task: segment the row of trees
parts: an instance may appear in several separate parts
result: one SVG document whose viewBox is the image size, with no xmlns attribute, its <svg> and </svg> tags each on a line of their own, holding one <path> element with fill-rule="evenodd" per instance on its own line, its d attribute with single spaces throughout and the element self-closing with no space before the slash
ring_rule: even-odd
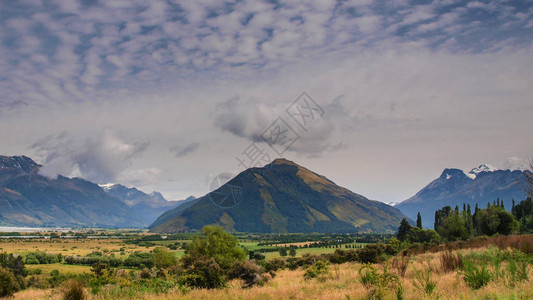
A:
<svg viewBox="0 0 533 300">
<path fill-rule="evenodd" d="M 457 206 L 453 209 L 447 206 L 435 212 L 435 220 L 434 227 L 437 233 L 447 240 L 463 240 L 473 236 L 479 236 L 484 235 L 491 236 L 495 234 L 506 235 L 514 233 L 527 232 L 533 228 L 533 222 L 532 200 L 529 198 L 516 205 L 513 203 L 513 207 L 510 212 L 506 211 L 503 202 L 498 199 L 492 203 L 488 203 L 485 209 L 480 209 L 476 203 L 473 214 L 469 205 L 463 205 L 463 209 L 459 210 Z"/>
<path fill-rule="evenodd" d="M 486 209 L 480 209 L 476 204 L 473 214 L 470 205 L 464 205 L 461 211 L 457 205 L 453 210 L 450 206 L 443 207 L 435 212 L 434 230 L 424 230 L 422 227 L 422 219 L 419 212 L 417 216 L 416 227 L 410 225 L 406 219 L 402 220 L 398 229 L 397 238 L 401 241 L 420 242 L 424 243 L 433 242 L 440 242 L 442 238 L 448 241 L 463 240 L 471 237 L 484 235 L 491 236 L 495 234 L 506 235 L 514 233 L 523 233 L 533 231 L 533 202 L 530 197 L 517 205 L 513 202 L 511 213 L 506 211 L 503 202 L 498 199 L 492 203 L 488 203 Z"/>
</svg>

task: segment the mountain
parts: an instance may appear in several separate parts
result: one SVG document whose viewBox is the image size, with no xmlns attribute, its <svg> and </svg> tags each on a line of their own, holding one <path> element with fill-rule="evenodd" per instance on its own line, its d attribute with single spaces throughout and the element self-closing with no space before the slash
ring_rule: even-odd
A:
<svg viewBox="0 0 533 300">
<path fill-rule="evenodd" d="M 168 201 L 158 192 L 154 192 L 147 194 L 133 187 L 129 188 L 119 184 L 108 184 L 104 185 L 100 185 L 107 194 L 119 199 L 131 208 L 135 212 L 141 216 L 141 220 L 144 224 L 149 225 L 161 215 L 168 210 L 173 208 L 178 205 L 178 201 Z"/>
<path fill-rule="evenodd" d="M 169 221 L 180 214 L 183 211 L 198 201 L 199 199 L 193 196 L 190 196 L 184 200 L 178 201 L 176 201 L 177 203 L 175 207 L 171 209 L 166 211 L 158 217 L 156 216 L 157 219 L 148 227 L 151 228 L 156 227 Z"/>
<path fill-rule="evenodd" d="M 473 212 L 476 202 L 480 208 L 485 208 L 488 202 L 492 203 L 498 198 L 503 201 L 507 210 L 510 210 L 512 206 L 512 200 L 515 199 L 517 203 L 526 198 L 519 182 L 525 179 L 525 171 L 515 170 L 499 170 L 494 168 L 489 165 L 482 165 L 466 173 L 458 169 L 446 169 L 442 172 L 441 176 L 430 183 L 412 197 L 395 205 L 400 211 L 412 219 L 415 219 L 418 212 L 420 211 L 424 227 L 433 228 L 435 210 L 439 209 L 445 206 L 449 206 L 453 207 L 458 206 L 462 209 L 463 203 L 470 204 Z"/>
<path fill-rule="evenodd" d="M 290 161 L 283 159 L 277 159 L 262 168 L 251 168 L 239 174 L 216 190 L 196 200 L 189 202 L 187 207 L 179 207 L 172 212 L 162 216 L 150 226 L 152 232 L 169 232 L 197 230 L 208 224 L 218 224 L 230 231 L 279 233 L 288 232 L 344 232 L 395 231 L 404 215 L 394 208 L 378 201 L 373 201 L 337 185 L 328 179 Z M 174 215 L 169 220 L 169 214 Z"/>
<path fill-rule="evenodd" d="M 143 227 L 142 218 L 120 200 L 107 194 L 98 185 L 80 178 L 69 178 L 62 176 L 52 179 L 39 175 L 38 172 L 41 166 L 26 156 L 0 156 L 0 224 L 16 226 L 51 226 L 72 227 L 76 226 L 87 227 Z"/>
</svg>

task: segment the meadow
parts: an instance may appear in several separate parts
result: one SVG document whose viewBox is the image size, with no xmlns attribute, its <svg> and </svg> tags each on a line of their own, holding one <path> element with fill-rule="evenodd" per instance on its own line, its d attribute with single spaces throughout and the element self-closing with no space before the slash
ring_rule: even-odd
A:
<svg viewBox="0 0 533 300">
<path fill-rule="evenodd" d="M 190 289 L 184 292 L 180 289 L 172 290 L 165 294 L 149 294 L 137 293 L 132 295 L 132 299 L 138 298 L 147 299 L 292 299 L 361 299 L 372 298 L 372 287 L 365 286 L 361 281 L 360 271 L 364 264 L 350 262 L 331 266 L 327 275 L 313 279 L 304 279 L 304 269 L 278 271 L 276 277 L 262 286 L 243 289 L 239 280 L 231 281 L 226 289 Z M 512 284 L 504 277 L 494 279 L 479 289 L 472 289 L 463 278 L 458 270 L 446 271 L 441 262 L 441 256 L 447 251 L 442 251 L 434 253 L 426 253 L 411 257 L 403 277 L 398 270 L 391 268 L 391 261 L 373 265 L 380 273 L 387 267 L 392 274 L 397 276 L 402 287 L 404 299 L 531 299 L 533 295 L 533 286 L 530 281 L 520 281 Z M 51 289 L 43 290 L 31 289 L 16 294 L 14 299 L 61 299 L 62 295 Z M 486 254 L 494 255 L 494 248 L 488 248 L 461 250 L 454 252 L 467 256 L 478 256 Z M 94 296 L 88 293 L 90 299 L 112 299 L 120 293 L 115 288 L 103 289 L 102 294 Z M 428 282 L 436 284 L 434 288 L 428 295 L 425 280 L 419 278 L 419 273 L 426 270 L 431 270 Z M 397 295 L 395 288 L 383 291 L 383 299 L 396 299 Z M 533 272 L 531 265 L 527 269 L 527 278 L 532 278 Z M 507 269 L 505 263 L 501 269 Z M 495 272 L 492 266 L 489 271 Z"/>
<path fill-rule="evenodd" d="M 302 236 L 240 236 L 239 249 L 245 249 L 248 254 L 267 249 L 260 261 L 254 260 L 263 270 L 264 279 L 248 288 L 244 288 L 247 279 L 231 279 L 221 288 L 195 288 L 173 278 L 175 261 L 166 267 L 151 265 L 103 267 L 103 275 L 96 275 L 94 264 L 66 264 L 66 256 L 76 256 L 94 258 L 115 258 L 123 263 L 128 258 L 144 253 L 152 255 L 163 247 L 175 259 L 183 257 L 185 247 L 191 243 L 192 235 L 163 237 L 142 233 L 121 238 L 73 239 L 0 240 L 0 253 L 12 253 L 27 257 L 36 251 L 63 256 L 63 261 L 46 264 L 26 264 L 27 280 L 34 285 L 13 294 L 13 299 L 63 299 L 73 279 L 84 282 L 83 292 L 87 299 L 320 299 L 533 299 L 533 235 L 505 236 L 489 238 L 485 237 L 443 244 L 400 244 L 391 236 L 382 236 L 379 243 L 369 243 L 369 237 L 358 237 L 366 243 L 356 242 L 357 238 L 322 235 L 318 237 Z M 295 247 L 295 255 L 280 256 L 278 249 Z M 330 245 L 305 249 L 318 240 Z M 105 232 L 111 236 L 115 232 Z M 398 251 L 390 252 L 393 247 Z"/>
</svg>

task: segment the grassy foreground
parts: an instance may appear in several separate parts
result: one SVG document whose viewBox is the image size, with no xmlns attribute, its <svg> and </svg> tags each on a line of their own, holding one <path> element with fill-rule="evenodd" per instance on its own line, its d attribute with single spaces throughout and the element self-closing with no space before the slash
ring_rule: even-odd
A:
<svg viewBox="0 0 533 300">
<path fill-rule="evenodd" d="M 393 276 L 398 278 L 402 288 L 402 299 L 533 299 L 533 270 L 530 259 L 526 266 L 526 280 L 517 280 L 510 272 L 509 262 L 503 259 L 499 263 L 491 264 L 503 255 L 512 255 L 512 251 L 501 251 L 494 247 L 454 250 L 453 255 L 459 254 L 465 259 L 472 259 L 479 265 L 486 263 L 488 272 L 492 274 L 492 280 L 477 290 L 468 285 L 459 269 L 449 270 L 442 261 L 444 256 L 449 255 L 446 251 L 419 254 L 411 257 L 402 277 L 401 267 L 395 267 L 392 260 L 372 265 L 380 275 L 386 267 Z M 359 299 L 372 298 L 397 299 L 397 289 L 385 283 L 379 294 L 375 292 L 376 286 L 362 284 L 359 270 L 366 265 L 350 262 L 337 265 L 331 265 L 327 274 L 311 279 L 304 279 L 304 269 L 280 270 L 274 278 L 263 285 L 245 289 L 241 288 L 241 283 L 237 280 L 232 280 L 226 288 L 210 290 L 202 289 L 172 290 L 165 294 L 145 294 L 139 291 L 133 293 L 115 286 L 105 288 L 96 296 L 87 291 L 88 299 L 244 299 Z M 61 287 L 55 289 L 39 290 L 26 290 L 15 294 L 14 299 L 62 299 Z"/>
</svg>

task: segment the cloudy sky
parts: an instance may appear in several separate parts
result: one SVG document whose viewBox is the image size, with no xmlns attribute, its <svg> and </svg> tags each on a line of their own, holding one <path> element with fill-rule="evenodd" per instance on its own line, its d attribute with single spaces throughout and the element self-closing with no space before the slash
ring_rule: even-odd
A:
<svg viewBox="0 0 533 300">
<path fill-rule="evenodd" d="M 450 166 L 468 170 L 485 162 L 500 168 L 518 168 L 533 151 L 532 127 L 533 103 L 533 1 L 403 1 L 340 0 L 300 1 L 138 1 L 112 0 L 1 1 L 0 11 L 0 153 L 6 155 L 28 155 L 45 166 L 41 172 L 48 176 L 80 176 L 99 183 L 120 183 L 149 191 L 159 190 L 169 199 L 181 199 L 189 195 L 201 196 L 208 191 L 211 178 L 220 173 L 241 171 L 244 164 L 238 163 L 254 150 L 262 150 L 264 160 L 282 156 L 305 166 L 362 195 L 387 202 L 405 200 Z M 291 129 L 285 142 L 264 138 L 279 128 Z"/>
</svg>

